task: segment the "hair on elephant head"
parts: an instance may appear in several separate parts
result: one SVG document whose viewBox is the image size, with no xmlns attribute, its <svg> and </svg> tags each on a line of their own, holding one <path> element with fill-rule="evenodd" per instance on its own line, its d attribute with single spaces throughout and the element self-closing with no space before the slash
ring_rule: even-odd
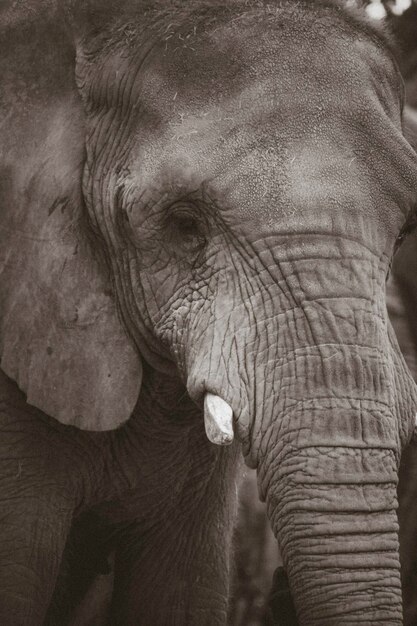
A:
<svg viewBox="0 0 417 626">
<path fill-rule="evenodd" d="M 363 18 L 334 1 L 266 3 L 246 0 L 182 2 L 63 2 L 44 0 L 34 9 L 11 3 L 1 12 L 7 54 L 0 59 L 7 86 L 3 97 L 0 283 L 2 310 L 0 334 L 1 366 L 26 394 L 29 402 L 62 422 L 91 430 L 114 429 L 131 416 L 141 387 L 143 363 L 162 376 L 181 378 L 191 399 L 204 410 L 207 433 L 213 442 L 230 443 L 236 431 L 248 464 L 257 468 L 259 485 L 281 548 L 301 624 L 401 623 L 401 593 L 395 492 L 400 454 L 413 432 L 417 392 L 398 349 L 386 315 L 385 283 L 396 241 L 416 203 L 417 158 L 402 132 L 402 84 L 386 36 Z"/>
</svg>

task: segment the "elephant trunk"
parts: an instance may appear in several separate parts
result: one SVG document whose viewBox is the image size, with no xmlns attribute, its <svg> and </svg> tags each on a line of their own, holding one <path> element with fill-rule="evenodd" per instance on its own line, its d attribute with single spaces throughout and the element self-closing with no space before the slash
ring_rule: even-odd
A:
<svg viewBox="0 0 417 626">
<path fill-rule="evenodd" d="M 292 270 L 305 295 L 294 328 L 281 324 L 280 333 L 296 338 L 274 370 L 274 407 L 266 406 L 268 427 L 263 426 L 257 455 L 258 477 L 261 493 L 267 503 L 269 517 L 280 547 L 300 625 L 337 626 L 362 624 L 402 624 L 402 606 L 397 511 L 398 470 L 401 451 L 409 437 L 416 405 L 415 390 L 391 335 L 385 306 L 383 274 L 369 275 L 367 265 L 362 262 L 362 277 L 352 271 L 353 263 L 320 265 L 322 284 L 305 281 L 306 272 Z M 373 298 L 369 297 L 369 285 L 373 286 Z"/>
<path fill-rule="evenodd" d="M 396 492 L 400 451 L 402 445 L 394 389 L 398 376 L 387 338 L 385 354 L 375 343 L 371 348 L 369 340 L 376 339 L 378 333 L 368 336 L 368 347 L 346 344 L 337 345 L 327 342 L 301 350 L 299 356 L 292 358 L 290 367 L 299 374 L 285 379 L 292 381 L 288 388 L 283 388 L 277 404 L 284 407 L 279 416 L 279 428 L 272 426 L 260 449 L 258 472 L 262 495 L 267 500 L 268 514 L 281 550 L 298 616 L 300 625 L 340 626 L 350 624 L 402 624 L 402 610 Z"/>
<path fill-rule="evenodd" d="M 389 446 L 364 439 L 362 445 L 341 437 L 324 437 L 321 446 L 309 429 L 314 429 L 314 420 L 332 421 L 333 415 L 316 413 L 305 430 L 309 437 L 295 437 L 289 433 L 284 437 L 285 442 L 272 461 L 268 456 L 259 468 L 261 480 L 267 481 L 266 496 L 269 517 L 280 547 L 301 625 L 339 626 L 347 624 L 402 624 L 401 588 L 398 537 L 396 486 L 397 480 L 397 457 Z M 340 421 L 351 421 L 352 430 L 362 429 L 367 416 L 358 412 L 356 419 L 349 411 L 341 410 Z"/>
</svg>

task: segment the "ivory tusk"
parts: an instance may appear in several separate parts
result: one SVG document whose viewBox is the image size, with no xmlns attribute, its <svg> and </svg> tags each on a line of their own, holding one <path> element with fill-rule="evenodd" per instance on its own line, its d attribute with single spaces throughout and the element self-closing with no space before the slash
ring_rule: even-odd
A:
<svg viewBox="0 0 417 626">
<path fill-rule="evenodd" d="M 204 401 L 204 416 L 205 428 L 208 439 L 213 443 L 219 445 L 230 445 L 233 441 L 234 437 L 233 426 L 233 413 L 232 409 L 228 403 L 218 396 L 208 392 L 205 396 Z"/>
</svg>

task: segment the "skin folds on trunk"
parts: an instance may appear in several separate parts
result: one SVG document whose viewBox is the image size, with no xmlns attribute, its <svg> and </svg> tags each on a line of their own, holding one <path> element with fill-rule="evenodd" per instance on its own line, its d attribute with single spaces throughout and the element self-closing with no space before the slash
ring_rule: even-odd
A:
<svg viewBox="0 0 417 626">
<path fill-rule="evenodd" d="M 267 487 L 268 513 L 280 546 L 301 625 L 372 624 L 402 624 L 400 567 L 398 549 L 398 528 L 396 508 L 397 459 L 389 441 L 378 441 L 366 432 L 361 445 L 353 431 L 362 429 L 366 420 L 380 420 L 380 408 L 352 408 L 341 402 L 339 419 L 333 420 L 336 405 L 330 414 L 329 408 L 312 410 L 307 402 L 305 407 L 299 407 L 300 417 L 306 424 L 305 435 L 296 439 L 290 432 L 284 437 L 286 441 L 267 470 L 270 480 Z M 340 425 L 339 421 L 351 422 L 352 434 L 350 443 L 347 433 L 340 438 L 335 431 Z M 323 420 L 329 429 L 327 436 L 323 431 L 314 437 L 315 422 Z"/>
<path fill-rule="evenodd" d="M 313 349 L 301 351 L 294 364 L 303 375 L 293 379 L 284 393 L 288 398 L 301 398 L 289 406 L 281 420 L 279 439 L 274 446 L 268 445 L 258 469 L 260 483 L 267 500 L 269 516 L 280 546 L 299 616 L 301 625 L 366 624 L 402 624 L 400 568 L 398 548 L 398 534 L 396 489 L 398 472 L 399 433 L 392 412 L 389 396 L 392 389 L 389 362 L 375 349 L 344 345 L 337 347 L 323 344 L 316 348 L 317 357 L 311 357 Z"/>
<path fill-rule="evenodd" d="M 394 357 L 388 339 L 386 321 L 377 307 L 378 297 L 369 308 L 359 299 L 345 300 L 343 304 L 348 313 L 343 320 L 337 301 L 310 301 L 310 309 L 321 309 L 331 323 L 321 325 L 313 315 L 308 316 L 310 330 L 320 339 L 316 346 L 299 346 L 284 366 L 286 384 L 281 386 L 279 404 L 287 405 L 280 417 L 279 433 L 274 445 L 262 445 L 258 470 L 260 484 L 267 501 L 269 516 L 280 546 L 301 625 L 382 624 L 402 624 L 401 591 L 396 490 L 398 475 L 399 452 L 404 443 L 397 412 L 398 359 Z M 402 374 L 404 388 L 407 376 L 404 370 Z M 410 415 L 411 405 L 402 409 Z M 350 332 L 347 323 L 349 317 L 352 323 Z"/>
</svg>

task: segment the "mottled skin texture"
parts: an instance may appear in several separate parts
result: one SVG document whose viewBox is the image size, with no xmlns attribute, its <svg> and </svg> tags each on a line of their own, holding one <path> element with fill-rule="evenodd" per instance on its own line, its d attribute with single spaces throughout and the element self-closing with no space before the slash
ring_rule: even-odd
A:
<svg viewBox="0 0 417 626">
<path fill-rule="evenodd" d="M 100 569 L 106 550 L 115 552 L 115 577 L 110 624 L 222 625 L 226 622 L 231 531 L 235 514 L 239 445 L 217 450 L 205 439 L 201 408 L 205 391 L 218 394 L 232 406 L 246 462 L 257 469 L 260 492 L 279 543 L 300 625 L 402 624 L 396 488 L 400 456 L 413 431 L 417 395 L 387 318 L 384 285 L 397 238 L 416 202 L 417 159 L 401 130 L 401 84 L 396 66 L 381 37 L 332 3 L 191 2 L 165 3 L 61 3 L 47 0 L 30 6 L 7 2 L 1 18 L 9 52 L 0 60 L 4 84 L 2 121 L 1 366 L 28 396 L 4 375 L 1 382 L 1 486 L 0 621 L 15 624 L 63 623 L 72 601 L 71 540 L 62 556 L 72 525 L 89 514 L 95 542 L 90 551 Z M 131 418 L 115 432 L 87 433 L 114 428 Z"/>
</svg>

